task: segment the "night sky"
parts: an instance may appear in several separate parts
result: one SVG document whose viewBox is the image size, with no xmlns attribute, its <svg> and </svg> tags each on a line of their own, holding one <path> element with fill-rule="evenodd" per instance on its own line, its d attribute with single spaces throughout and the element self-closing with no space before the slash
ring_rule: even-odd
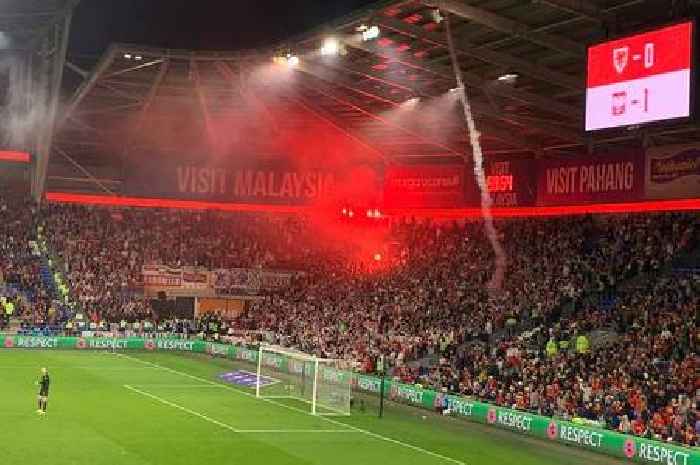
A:
<svg viewBox="0 0 700 465">
<path fill-rule="evenodd" d="M 207 50 L 236 50 L 271 45 L 375 2 L 374 0 L 82 0 L 75 11 L 68 57 L 85 56 L 96 58 L 113 42 L 125 42 L 159 47 Z"/>
</svg>

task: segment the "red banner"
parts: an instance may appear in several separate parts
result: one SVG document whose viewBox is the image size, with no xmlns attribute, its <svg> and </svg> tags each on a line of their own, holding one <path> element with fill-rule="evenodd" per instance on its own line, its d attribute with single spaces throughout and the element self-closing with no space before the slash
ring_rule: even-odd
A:
<svg viewBox="0 0 700 465">
<path fill-rule="evenodd" d="M 384 203 L 386 208 L 449 208 L 462 206 L 464 202 L 464 191 L 465 169 L 463 165 L 413 165 L 386 168 L 385 177 Z"/>
<path fill-rule="evenodd" d="M 30 163 L 30 156 L 27 152 L 13 151 L 0 151 L 0 161 L 4 161 L 24 163 Z"/>
<path fill-rule="evenodd" d="M 607 203 L 639 201 L 644 197 L 644 154 L 640 151 L 635 152 L 592 157 L 543 160 L 538 163 L 537 178 L 537 204 L 542 205 L 564 205 L 595 202 Z"/>
</svg>

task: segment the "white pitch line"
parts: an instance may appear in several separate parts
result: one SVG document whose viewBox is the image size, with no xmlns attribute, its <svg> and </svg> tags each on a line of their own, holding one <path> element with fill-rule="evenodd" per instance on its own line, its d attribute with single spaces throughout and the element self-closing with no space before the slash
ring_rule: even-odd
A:
<svg viewBox="0 0 700 465">
<path fill-rule="evenodd" d="M 338 421 L 322 416 L 317 416 L 321 419 L 335 425 L 342 426 L 374 438 L 380 440 L 402 446 L 421 453 L 449 462 L 459 465 L 467 465 L 465 462 L 407 443 L 391 438 Z M 150 362 L 139 359 L 126 354 L 118 354 L 128 359 L 179 375 L 198 380 L 205 383 L 221 385 L 221 383 L 216 383 L 207 379 L 199 377 Z M 227 385 L 223 385 L 226 388 L 239 394 L 260 400 L 291 410 L 310 415 L 308 411 L 303 410 L 277 402 L 273 400 L 264 398 L 258 398 L 253 394 L 233 388 Z"/>
<path fill-rule="evenodd" d="M 139 389 L 133 386 L 125 384 L 123 386 L 127 389 L 155 400 L 160 403 L 182 411 L 206 421 L 236 433 L 250 434 L 255 433 L 259 434 L 300 433 L 347 433 L 352 431 L 344 430 L 331 430 L 309 429 L 304 430 L 282 429 L 240 429 L 214 419 L 208 416 L 167 400 L 159 396 Z"/>
<path fill-rule="evenodd" d="M 151 384 L 139 384 L 135 384 L 130 386 L 143 387 L 163 388 L 186 389 L 190 388 L 205 389 L 222 389 L 227 386 L 221 385 L 197 384 L 159 384 L 155 383 Z"/>
<path fill-rule="evenodd" d="M 169 401 L 158 396 L 125 384 L 125 388 L 137 393 L 155 400 L 171 407 L 185 412 L 221 427 L 236 433 L 240 432 L 239 430 L 227 424 L 211 418 L 205 415 Z"/>
</svg>

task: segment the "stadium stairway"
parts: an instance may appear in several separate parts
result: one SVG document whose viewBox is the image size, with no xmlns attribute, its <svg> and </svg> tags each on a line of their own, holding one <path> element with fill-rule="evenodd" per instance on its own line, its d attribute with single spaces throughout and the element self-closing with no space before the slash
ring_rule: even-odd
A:
<svg viewBox="0 0 700 465">
<path fill-rule="evenodd" d="M 51 299 L 56 299 L 58 295 L 58 287 L 53 274 L 50 267 L 48 259 L 44 254 L 41 258 L 40 269 L 40 276 L 42 284 L 47 291 Z"/>
</svg>

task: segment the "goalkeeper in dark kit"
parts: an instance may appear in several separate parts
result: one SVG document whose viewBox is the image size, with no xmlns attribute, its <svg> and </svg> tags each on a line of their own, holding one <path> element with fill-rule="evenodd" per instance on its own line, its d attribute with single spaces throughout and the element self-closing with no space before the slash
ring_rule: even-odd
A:
<svg viewBox="0 0 700 465">
<path fill-rule="evenodd" d="M 38 404 L 38 408 L 37 412 L 41 415 L 45 415 L 46 413 L 49 393 L 50 379 L 47 368 L 41 368 L 41 376 L 37 382 L 38 387 L 39 385 Z"/>
</svg>

